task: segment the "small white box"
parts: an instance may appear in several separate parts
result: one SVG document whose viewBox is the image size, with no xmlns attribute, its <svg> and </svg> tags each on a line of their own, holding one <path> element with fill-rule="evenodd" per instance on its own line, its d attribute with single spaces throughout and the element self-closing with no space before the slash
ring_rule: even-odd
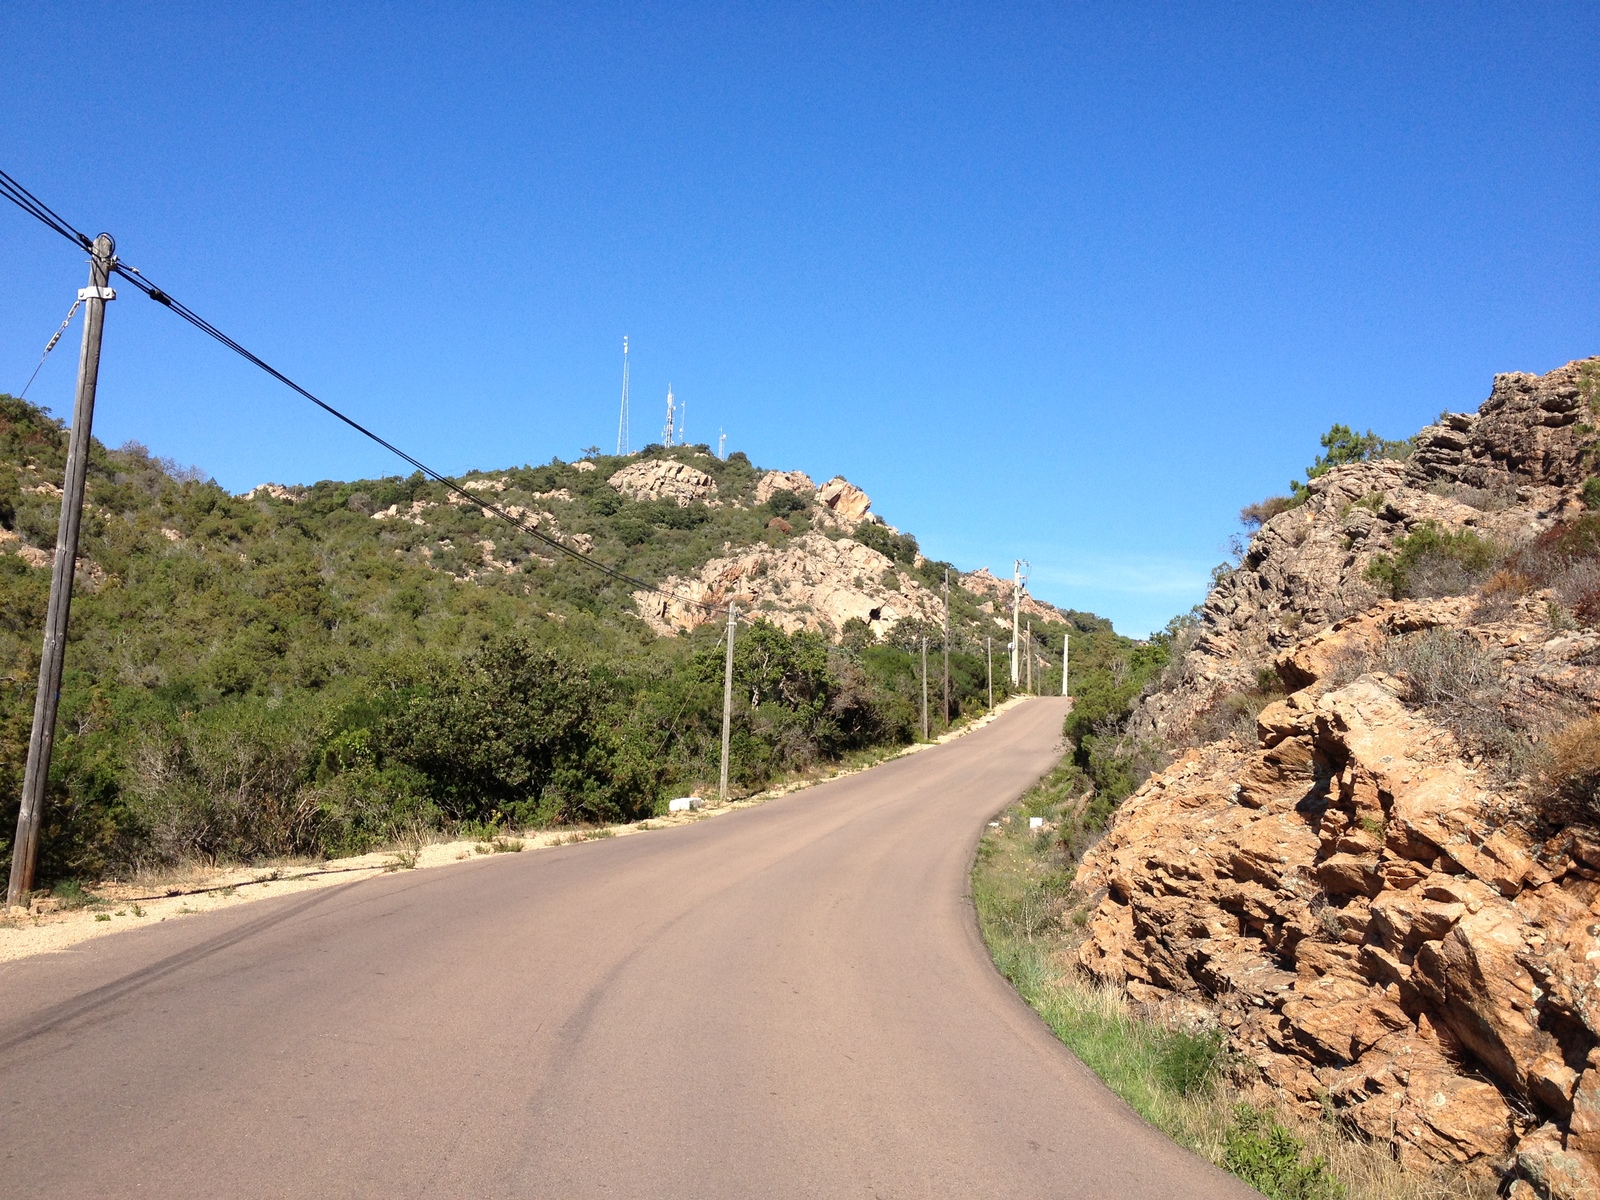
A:
<svg viewBox="0 0 1600 1200">
<path fill-rule="evenodd" d="M 1035 816 L 1029 818 L 1029 831 L 1041 829 L 1044 823 L 1044 818 Z"/>
</svg>

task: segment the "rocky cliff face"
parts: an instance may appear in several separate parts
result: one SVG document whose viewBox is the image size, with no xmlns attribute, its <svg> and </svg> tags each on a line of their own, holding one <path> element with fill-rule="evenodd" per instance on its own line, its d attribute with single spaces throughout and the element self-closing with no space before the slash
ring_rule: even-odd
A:
<svg viewBox="0 0 1600 1200">
<path fill-rule="evenodd" d="M 856 541 L 808 531 L 779 547 L 759 546 L 709 561 L 696 575 L 688 578 L 671 577 L 663 583 L 663 590 L 713 608 L 734 600 L 744 612 L 763 617 L 788 632 L 804 629 L 836 637 L 850 618 L 864 620 L 875 635 L 882 636 L 900 620 L 911 616 L 932 622 L 943 619 L 943 601 L 938 595 L 898 569 L 888 557 Z M 639 614 L 660 634 L 691 629 L 717 616 L 708 608 L 642 590 L 634 595 Z"/>
<path fill-rule="evenodd" d="M 1221 695 L 1256 686 L 1265 665 L 1288 693 L 1260 711 L 1253 734 L 1190 748 L 1131 797 L 1081 864 L 1075 886 L 1093 905 L 1081 966 L 1153 1006 L 1218 1024 L 1272 1085 L 1313 1112 L 1330 1105 L 1347 1124 L 1408 1160 L 1450 1162 L 1513 1177 L 1512 1196 L 1600 1196 L 1600 831 L 1537 810 L 1521 765 L 1486 747 L 1492 730 L 1516 730 L 1521 745 L 1600 712 L 1600 633 L 1573 623 L 1556 591 L 1523 585 L 1438 599 L 1381 600 L 1364 577 L 1368 563 L 1426 520 L 1513 546 L 1584 510 L 1578 495 L 1594 434 L 1585 410 L 1600 359 L 1539 376 L 1501 375 L 1477 415 L 1452 415 L 1423 432 L 1410 461 L 1351 464 L 1312 481 L 1309 501 L 1266 522 L 1237 570 L 1210 595 L 1175 688 L 1145 700 L 1134 720 L 1138 736 L 1190 742 Z M 1428 695 L 1430 672 L 1479 681 L 1446 703 Z"/>
<path fill-rule="evenodd" d="M 785 541 L 735 549 L 709 561 L 692 575 L 667 577 L 660 592 L 642 590 L 633 594 L 637 612 L 660 635 L 689 630 L 717 617 L 714 610 L 733 600 L 742 611 L 763 617 L 788 632 L 810 630 L 837 640 L 848 620 L 861 619 L 876 636 L 883 637 L 903 618 L 939 623 L 945 619 L 944 597 L 883 553 L 841 533 L 853 533 L 867 525 L 885 525 L 871 509 L 871 499 L 862 489 L 838 476 L 818 488 L 803 472 L 771 471 L 756 484 L 755 503 L 767 503 L 777 492 L 790 492 L 813 501 L 807 513 L 815 528 Z M 993 616 L 995 631 L 1010 629 L 1011 582 L 995 579 L 986 569 L 955 577 L 955 585 L 986 599 L 980 607 Z M 1022 611 L 1039 622 L 1061 622 L 1063 613 L 1023 592 Z M 791 530 L 786 522 L 773 522 L 785 535 Z"/>
<path fill-rule="evenodd" d="M 671 501 L 681 508 L 697 502 L 713 503 L 717 494 L 717 483 L 709 474 L 685 463 L 671 459 L 648 459 L 630 464 L 613 474 L 608 481 L 609 485 L 621 494 L 639 501 Z"/>
<path fill-rule="evenodd" d="M 1338 468 L 1308 484 L 1309 500 L 1268 520 L 1254 537 L 1239 568 L 1220 582 L 1203 604 L 1197 633 L 1177 686 L 1147 698 L 1135 713 L 1131 731 L 1137 737 L 1169 744 L 1195 740 L 1197 722 L 1223 695 L 1250 687 L 1259 672 L 1295 641 L 1375 602 L 1380 596 L 1365 574 L 1377 554 L 1393 554 L 1395 543 L 1428 521 L 1449 532 L 1469 529 L 1506 546 L 1529 538 L 1583 507 L 1575 492 L 1586 476 L 1581 459 L 1594 438 L 1583 393 L 1600 360 L 1589 358 L 1540 377 L 1516 372 L 1495 377 L 1492 393 L 1476 414 L 1448 414 L 1418 434 L 1416 451 L 1408 461 L 1373 461 Z"/>
</svg>

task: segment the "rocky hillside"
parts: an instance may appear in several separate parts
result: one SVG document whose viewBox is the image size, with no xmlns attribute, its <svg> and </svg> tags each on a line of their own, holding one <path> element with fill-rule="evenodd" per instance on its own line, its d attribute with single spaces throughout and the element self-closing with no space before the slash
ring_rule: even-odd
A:
<svg viewBox="0 0 1600 1200">
<path fill-rule="evenodd" d="M 1206 597 L 1178 685 L 1148 697 L 1136 712 L 1133 734 L 1166 744 L 1203 739 L 1207 719 L 1231 693 L 1249 692 L 1261 670 L 1299 639 L 1376 602 L 1383 592 L 1367 573 L 1376 557 L 1395 554 L 1397 544 L 1424 524 L 1448 532 L 1471 531 L 1501 546 L 1516 545 L 1586 508 L 1579 489 L 1589 477 L 1597 416 L 1589 407 L 1599 360 L 1589 359 L 1540 376 L 1518 373 L 1498 375 L 1479 412 L 1445 414 L 1413 439 L 1414 449 L 1406 460 L 1377 460 L 1346 465 L 1307 482 L 1301 504 L 1267 517 L 1240 564 Z"/>
<path fill-rule="evenodd" d="M 723 630 L 692 605 L 666 610 L 658 593 L 606 576 L 482 511 L 474 495 L 638 580 L 739 604 L 752 619 L 737 638 L 730 773 L 735 791 L 755 790 L 781 774 L 914 737 L 921 731 L 920 639 L 938 643 L 945 620 L 944 565 L 924 559 L 914 538 L 881 522 L 863 490 L 838 477 L 817 487 L 801 472 L 760 471 L 738 452 L 721 461 L 700 445 L 465 473 L 465 497 L 419 476 L 258 486 L 239 496 L 132 443 L 119 449 L 93 446 L 42 865 L 46 881 L 91 877 L 144 862 L 347 852 L 418 831 L 636 818 L 719 777 Z M 63 426 L 37 407 L 0 395 L 0 865 L 6 860 L 26 753 L 65 458 Z M 950 573 L 951 720 L 988 704 L 986 640 L 1008 640 L 1007 608 Z M 1062 613 L 1029 599 L 1040 664 L 1059 673 L 1060 633 L 1072 620 L 1101 660 L 1112 662 L 1130 646 L 1097 617 Z M 944 722 L 942 688 L 929 716 L 935 730 Z M 994 698 L 1010 692 L 1002 670 Z"/>
<path fill-rule="evenodd" d="M 1600 610 L 1600 485 L 1593 481 L 1600 358 L 1538 376 L 1502 374 L 1476 414 L 1447 414 L 1416 437 L 1409 457 L 1337 465 L 1270 509 L 1240 563 L 1206 599 L 1187 654 L 1133 713 L 1131 737 L 1187 749 L 1124 802 L 1104 839 L 1083 858 L 1074 886 L 1090 905 L 1081 966 L 1173 1019 L 1220 1026 L 1240 1059 L 1310 1113 L 1327 1111 L 1408 1162 L 1446 1162 L 1505 1177 L 1511 1196 L 1574 1199 L 1600 1193 Z"/>
<path fill-rule="evenodd" d="M 752 470 L 739 454 L 722 463 L 702 447 L 688 446 L 504 472 L 468 472 L 463 487 L 491 499 L 515 517 L 588 553 L 599 547 L 633 574 L 654 577 L 659 589 L 632 592 L 632 609 L 659 636 L 687 632 L 716 619 L 714 609 L 730 602 L 788 632 L 809 631 L 839 642 L 852 621 L 880 640 L 909 618 L 921 628 L 943 627 L 943 563 L 931 564 L 918 551 L 916 539 L 883 522 L 864 490 L 838 476 L 818 487 L 803 471 Z M 446 512 L 474 509 L 469 501 L 423 485 L 427 495 L 382 506 L 358 489 L 347 500 L 374 520 L 412 526 L 410 553 L 462 579 L 482 579 L 555 565 L 549 551 L 501 525 L 489 525 L 471 545 L 459 546 L 452 535 Z M 1010 634 L 1011 585 L 982 568 L 969 574 L 950 569 L 957 633 L 968 638 Z M 1031 597 L 1024 587 L 1022 613 L 1043 628 L 1069 624 L 1072 615 Z M 311 494 L 311 489 L 263 483 L 239 499 L 294 504 Z"/>
</svg>

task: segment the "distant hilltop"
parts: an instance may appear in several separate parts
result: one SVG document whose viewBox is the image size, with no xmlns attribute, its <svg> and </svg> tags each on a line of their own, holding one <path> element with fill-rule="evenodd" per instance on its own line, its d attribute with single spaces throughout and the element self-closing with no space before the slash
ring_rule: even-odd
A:
<svg viewBox="0 0 1600 1200">
<path fill-rule="evenodd" d="M 944 570 L 963 603 L 951 605 L 958 634 L 1009 638 L 1013 584 L 983 568 L 967 573 L 924 557 L 915 538 L 884 522 L 865 490 L 838 475 L 819 486 L 802 470 L 756 470 L 741 452 L 719 460 L 704 446 L 678 446 L 491 472 L 470 472 L 459 480 L 463 489 L 484 495 L 513 516 L 586 552 L 611 549 L 608 561 L 636 561 L 630 571 L 658 583 L 659 590 L 636 590 L 631 596 L 633 611 L 660 635 L 696 629 L 728 602 L 789 632 L 809 629 L 838 642 L 855 623 L 880 640 L 904 620 L 940 627 L 945 619 Z M 553 563 L 547 549 L 534 544 L 521 557 L 493 536 L 476 539 L 477 556 L 453 554 L 459 543 L 429 545 L 425 537 L 414 550 L 438 568 L 468 579 L 510 575 Z M 421 494 L 379 505 L 379 488 L 351 494 L 350 500 L 377 522 L 397 522 L 425 531 L 471 502 L 424 483 Z M 1020 610 L 1024 619 L 1042 626 L 1067 623 L 1075 616 L 1028 595 L 1024 586 Z M 315 489 L 264 482 L 239 498 L 296 504 Z M 666 550 L 672 561 L 663 574 L 648 568 Z"/>
</svg>

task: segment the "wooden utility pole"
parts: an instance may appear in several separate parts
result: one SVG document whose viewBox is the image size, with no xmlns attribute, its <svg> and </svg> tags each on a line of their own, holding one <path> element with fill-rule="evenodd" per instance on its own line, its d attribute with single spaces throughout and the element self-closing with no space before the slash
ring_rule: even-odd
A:
<svg viewBox="0 0 1600 1200">
<path fill-rule="evenodd" d="M 40 824 L 50 770 L 88 461 L 106 302 L 115 298 L 109 282 L 116 244 L 109 234 L 101 233 L 93 244 L 89 286 L 78 293 L 86 308 L 77 387 L 65 474 L 32 728 L 7 894 L 7 907 L 24 904 L 34 884 Z"/>
<path fill-rule="evenodd" d="M 1020 662 L 1019 621 L 1021 586 L 1020 560 L 1014 560 L 1012 620 L 1012 632 L 1010 666 L 1011 687 L 1017 688 L 1020 682 L 1019 666 Z"/>
<path fill-rule="evenodd" d="M 926 652 L 927 648 L 927 639 L 925 635 L 921 638 L 922 710 L 922 736 L 924 741 L 928 740 L 928 700 Z"/>
<path fill-rule="evenodd" d="M 947 729 L 950 721 L 949 635 L 949 567 L 944 570 L 944 612 L 943 635 L 943 714 L 944 724 Z"/>
<path fill-rule="evenodd" d="M 1070 633 L 1064 633 L 1063 638 L 1063 675 L 1061 696 L 1069 697 L 1069 690 L 1068 677 L 1070 656 L 1069 655 L 1069 645 Z"/>
<path fill-rule="evenodd" d="M 1026 643 L 1028 650 L 1026 681 L 1027 692 L 1034 694 L 1034 663 L 1035 651 L 1031 636 L 1031 616 L 1026 623 Z"/>
<path fill-rule="evenodd" d="M 730 600 L 728 611 L 728 621 L 726 635 L 726 645 L 723 716 L 722 725 L 719 800 L 726 803 L 729 792 L 729 761 L 732 688 L 736 623 L 736 604 Z"/>
<path fill-rule="evenodd" d="M 992 636 L 986 636 L 986 669 L 988 697 L 988 706 L 991 711 L 994 707 L 992 672 Z"/>
</svg>

